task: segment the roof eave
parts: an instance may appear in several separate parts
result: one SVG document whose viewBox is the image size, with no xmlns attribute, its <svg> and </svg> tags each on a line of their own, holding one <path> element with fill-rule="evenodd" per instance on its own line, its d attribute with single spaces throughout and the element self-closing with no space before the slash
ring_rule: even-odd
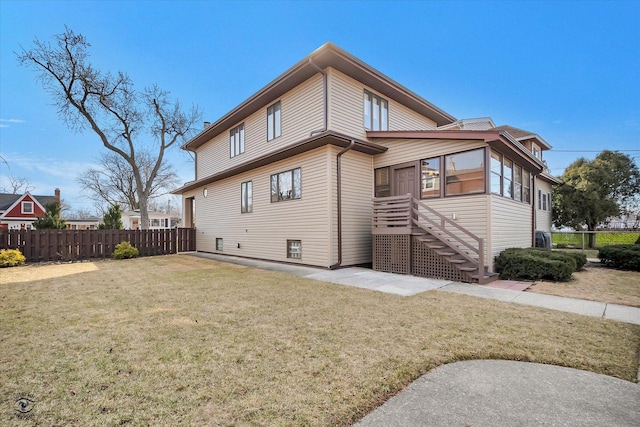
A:
<svg viewBox="0 0 640 427">
<path fill-rule="evenodd" d="M 327 131 L 301 141 L 282 148 L 266 155 L 246 162 L 201 179 L 189 182 L 172 192 L 172 194 L 182 194 L 202 186 L 252 170 L 323 146 L 329 144 L 344 148 L 348 147 L 353 140 L 354 144 L 352 150 L 372 155 L 385 152 L 388 148 L 380 145 L 365 141 L 354 139 L 346 135 L 335 132 Z"/>
<path fill-rule="evenodd" d="M 384 95 L 389 97 L 424 115 L 434 121 L 438 126 L 454 122 L 455 118 L 400 84 L 332 43 L 327 42 L 279 76 L 243 102 L 203 130 L 182 146 L 184 150 L 194 151 L 199 147 L 221 133 L 239 123 L 247 117 L 278 98 L 314 75 L 318 73 L 316 65 L 322 69 L 333 68 L 352 77 Z"/>
</svg>

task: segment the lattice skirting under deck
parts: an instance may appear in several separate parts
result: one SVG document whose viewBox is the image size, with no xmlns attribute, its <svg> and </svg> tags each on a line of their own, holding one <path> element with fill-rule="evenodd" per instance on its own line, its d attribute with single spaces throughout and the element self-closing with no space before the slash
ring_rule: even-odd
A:
<svg viewBox="0 0 640 427">
<path fill-rule="evenodd" d="M 414 236 L 408 235 L 373 235 L 373 269 L 379 271 L 403 274 L 411 274 L 416 276 L 468 282 L 472 281 L 468 273 L 459 271 L 445 258 L 426 246 Z"/>
</svg>

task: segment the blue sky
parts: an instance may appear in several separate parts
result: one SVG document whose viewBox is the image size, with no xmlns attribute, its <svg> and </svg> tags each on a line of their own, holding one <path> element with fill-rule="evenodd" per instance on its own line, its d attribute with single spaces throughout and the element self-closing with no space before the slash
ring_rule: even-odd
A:
<svg viewBox="0 0 640 427">
<path fill-rule="evenodd" d="M 92 207 L 75 182 L 78 174 L 92 165 L 102 149 L 97 137 L 89 131 L 79 135 L 67 129 L 32 70 L 18 66 L 14 52 L 30 46 L 35 37 L 45 40 L 64 31 L 65 25 L 86 36 L 92 45 L 92 63 L 104 71 L 127 71 L 139 89 L 156 83 L 186 106 L 197 104 L 204 112 L 203 120 L 214 121 L 328 40 L 333 42 L 459 119 L 491 116 L 497 125 L 506 124 L 536 132 L 555 148 L 544 155 L 553 174 L 560 175 L 569 164 L 580 156 L 592 158 L 603 149 L 620 150 L 638 159 L 640 155 L 640 1 L 540 1 L 536 2 L 440 1 L 24 1 L 0 0 L 0 154 L 10 165 L 0 164 L 0 187 L 6 184 L 6 174 L 28 178 L 35 186 L 34 194 L 53 194 L 54 187 L 61 187 L 62 197 L 73 210 Z M 189 156 L 176 149 L 169 157 L 184 182 L 194 178 Z"/>
</svg>

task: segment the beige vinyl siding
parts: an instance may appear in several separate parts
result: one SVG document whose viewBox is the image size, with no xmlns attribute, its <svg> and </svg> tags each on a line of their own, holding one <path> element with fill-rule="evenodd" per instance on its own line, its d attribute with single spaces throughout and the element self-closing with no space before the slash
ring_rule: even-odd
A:
<svg viewBox="0 0 640 427">
<path fill-rule="evenodd" d="M 372 156 L 354 151 L 349 151 L 342 156 L 342 183 L 341 187 L 342 205 L 342 265 L 352 265 L 372 262 L 372 244 L 371 231 L 372 211 L 373 181 Z M 335 159 L 340 150 L 334 147 L 332 155 Z"/>
<path fill-rule="evenodd" d="M 328 198 L 327 168 L 330 149 L 325 147 L 208 185 L 208 197 L 204 198 L 201 189 L 195 192 L 196 208 L 197 251 L 216 252 L 215 238 L 223 238 L 224 254 L 298 263 L 326 267 L 330 266 L 329 241 L 329 224 L 327 220 L 330 214 L 330 206 L 327 202 Z M 301 167 L 302 199 L 272 203 L 270 197 L 270 178 L 272 174 Z M 253 181 L 253 213 L 240 213 L 241 182 Z M 302 244 L 302 258 L 299 260 L 287 258 L 286 240 L 300 240 Z"/>
<path fill-rule="evenodd" d="M 536 230 L 547 232 L 551 232 L 552 217 L 552 213 L 550 209 L 546 211 L 538 209 L 538 190 L 542 190 L 542 193 L 547 193 L 551 194 L 552 188 L 551 184 L 538 178 L 535 182 L 536 182 L 536 187 L 534 197 L 535 197 L 536 217 Z"/>
<path fill-rule="evenodd" d="M 373 142 L 389 148 L 387 152 L 374 156 L 374 168 L 384 167 L 407 162 L 464 151 L 487 146 L 486 143 L 479 141 L 467 141 L 412 139 L 380 139 Z"/>
<path fill-rule="evenodd" d="M 477 195 L 450 197 L 439 199 L 430 199 L 422 200 L 423 203 L 450 219 L 451 219 L 455 213 L 456 218 L 455 222 L 480 238 L 484 240 L 485 262 L 488 266 L 492 258 L 489 256 L 488 221 L 489 216 L 488 195 Z M 456 232 L 454 227 L 447 227 L 447 229 Z M 464 233 L 459 236 L 464 239 Z"/>
<path fill-rule="evenodd" d="M 363 106 L 363 94 L 365 88 L 371 92 L 380 96 L 389 102 L 389 130 L 428 130 L 437 128 L 435 122 L 383 95 L 365 86 L 361 83 L 331 68 L 328 70 L 329 106 L 328 129 L 361 139 L 366 139 L 366 131 L 364 127 Z"/>
<path fill-rule="evenodd" d="M 230 159 L 229 134 L 229 128 L 198 149 L 197 154 L 198 163 L 196 180 L 262 156 L 268 153 L 309 137 L 311 131 L 321 128 L 323 124 L 323 80 L 321 75 L 317 74 L 279 98 L 274 100 L 244 120 L 235 124 L 230 129 L 242 123 L 245 125 L 245 152 Z M 281 136 L 267 142 L 267 108 L 279 99 L 281 103 Z"/>
<path fill-rule="evenodd" d="M 499 254 L 502 250 L 512 247 L 532 247 L 532 209 L 530 205 L 512 200 L 507 198 L 495 195 L 491 195 L 491 235 L 491 259 Z"/>
</svg>

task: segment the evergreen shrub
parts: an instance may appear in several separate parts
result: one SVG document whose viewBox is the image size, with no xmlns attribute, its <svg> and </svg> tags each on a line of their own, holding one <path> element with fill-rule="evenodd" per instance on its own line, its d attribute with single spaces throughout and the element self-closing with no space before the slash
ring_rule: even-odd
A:
<svg viewBox="0 0 640 427">
<path fill-rule="evenodd" d="M 500 279 L 511 280 L 535 280 L 568 281 L 571 279 L 572 273 L 578 269 L 578 265 L 581 264 L 580 268 L 586 264 L 586 257 L 582 254 L 572 254 L 536 248 L 508 248 L 501 252 L 495 259 L 494 269 L 500 274 Z"/>
<path fill-rule="evenodd" d="M 20 265 L 26 263 L 26 257 L 17 249 L 7 249 L 9 250 L 2 249 L 0 252 L 0 267 L 12 267 Z"/>
<path fill-rule="evenodd" d="M 113 253 L 113 258 L 118 259 L 126 259 L 138 257 L 139 253 L 138 249 L 134 247 L 128 241 L 124 241 L 116 245 L 115 249 Z"/>
<path fill-rule="evenodd" d="M 636 271 L 640 271 L 640 245 L 634 244 L 627 244 L 623 245 L 613 245 L 600 248 L 598 254 L 601 262 L 608 267 Z"/>
</svg>

